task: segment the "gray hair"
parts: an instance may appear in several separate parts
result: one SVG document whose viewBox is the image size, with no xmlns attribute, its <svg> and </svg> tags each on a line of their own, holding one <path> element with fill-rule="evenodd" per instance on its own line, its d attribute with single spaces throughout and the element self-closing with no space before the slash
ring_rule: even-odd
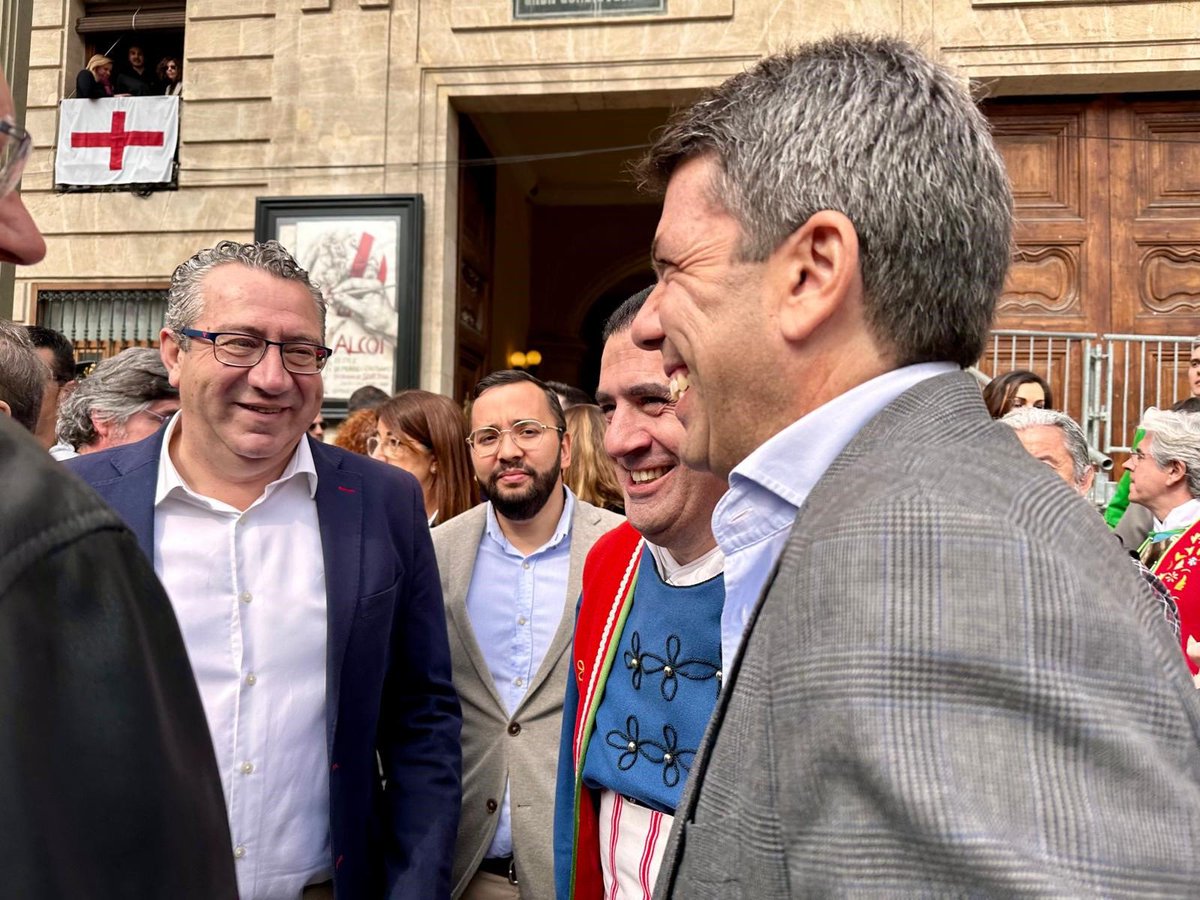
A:
<svg viewBox="0 0 1200 900">
<path fill-rule="evenodd" d="M 998 420 L 1019 432 L 1030 428 L 1043 426 L 1057 428 L 1062 432 L 1065 446 L 1072 460 L 1073 475 L 1076 484 L 1082 484 L 1088 470 L 1092 468 L 1089 446 L 1082 428 L 1069 416 L 1061 411 L 1031 407 L 1022 407 L 1013 410 Z"/>
<path fill-rule="evenodd" d="M 51 371 L 37 354 L 24 327 L 0 318 L 0 400 L 8 404 L 13 419 L 27 430 L 33 432 L 37 425 L 43 397 Z"/>
<path fill-rule="evenodd" d="M 97 363 L 60 405 L 57 423 L 57 437 L 75 449 L 92 445 L 99 437 L 92 420 L 93 414 L 122 428 L 134 416 L 144 411 L 153 403 L 160 400 L 179 398 L 178 390 L 172 386 L 158 350 L 150 348 L 129 348 L 110 358 Z"/>
<path fill-rule="evenodd" d="M 866 321 L 874 337 L 891 350 L 898 365 L 941 359 L 969 365 L 979 359 L 1011 258 L 1012 197 L 1003 162 L 992 141 L 988 123 L 957 76 L 900 39 L 842 35 L 763 59 L 751 69 L 734 76 L 670 120 L 637 170 L 643 187 L 661 193 L 675 170 L 689 159 L 711 156 L 718 168 L 709 199 L 740 222 L 742 260 L 763 261 L 794 231 L 820 210 L 838 210 L 851 220 L 858 236 Z"/>
<path fill-rule="evenodd" d="M 182 329 L 191 327 L 202 315 L 204 302 L 202 286 L 205 278 L 213 269 L 223 265 L 238 264 L 287 280 L 299 282 L 310 292 L 319 313 L 323 341 L 325 325 L 326 303 L 321 291 L 311 282 L 307 273 L 281 244 L 273 240 L 246 244 L 225 240 L 210 249 L 202 250 L 176 268 L 172 276 L 165 319 L 165 327 L 178 334 Z M 189 340 L 180 336 L 180 343 L 186 350 Z"/>
<path fill-rule="evenodd" d="M 1175 460 L 1185 466 L 1187 491 L 1193 498 L 1200 497 L 1200 414 L 1194 413 L 1169 411 L 1152 407 L 1146 410 L 1138 427 L 1153 435 L 1150 453 L 1156 463 L 1163 469 Z"/>
</svg>

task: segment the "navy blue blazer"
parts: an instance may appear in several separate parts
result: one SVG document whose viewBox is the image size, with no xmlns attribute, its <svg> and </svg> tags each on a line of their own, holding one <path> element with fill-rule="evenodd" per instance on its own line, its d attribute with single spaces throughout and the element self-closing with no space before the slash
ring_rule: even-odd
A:
<svg viewBox="0 0 1200 900">
<path fill-rule="evenodd" d="M 451 667 L 441 589 L 420 489 L 414 478 L 403 470 L 308 438 L 318 478 L 316 498 L 326 577 L 328 618 L 326 723 L 330 764 L 330 827 L 335 889 L 338 898 L 447 898 L 461 794 L 460 706 L 451 679 Z M 76 458 L 68 464 L 128 522 L 146 556 L 153 561 L 154 499 L 164 429 L 139 442 Z"/>
</svg>

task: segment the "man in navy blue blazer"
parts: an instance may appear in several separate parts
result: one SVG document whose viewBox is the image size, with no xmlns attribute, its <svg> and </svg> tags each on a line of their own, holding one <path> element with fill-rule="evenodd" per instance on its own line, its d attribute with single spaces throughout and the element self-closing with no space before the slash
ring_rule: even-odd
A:
<svg viewBox="0 0 1200 900">
<path fill-rule="evenodd" d="M 331 351 L 324 344 L 325 301 L 304 272 L 277 242 L 244 245 L 227 241 L 197 254 L 174 272 L 161 344 L 164 363 L 180 395 L 180 412 L 151 437 L 119 448 L 82 456 L 69 464 L 125 518 L 168 591 L 203 701 L 224 790 L 241 898 L 445 898 L 460 803 L 460 710 L 451 672 L 440 585 L 419 486 L 408 473 L 305 437 L 322 401 L 321 370 Z"/>
</svg>

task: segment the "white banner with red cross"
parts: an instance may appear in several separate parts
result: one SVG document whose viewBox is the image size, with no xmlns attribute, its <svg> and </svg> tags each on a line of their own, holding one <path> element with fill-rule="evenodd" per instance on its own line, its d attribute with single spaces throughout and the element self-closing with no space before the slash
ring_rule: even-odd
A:
<svg viewBox="0 0 1200 900">
<path fill-rule="evenodd" d="M 169 182 L 172 177 L 173 162 L 178 141 L 179 96 L 163 96 L 63 100 L 60 105 L 60 122 L 55 168 L 56 185 L 108 185 Z"/>
</svg>

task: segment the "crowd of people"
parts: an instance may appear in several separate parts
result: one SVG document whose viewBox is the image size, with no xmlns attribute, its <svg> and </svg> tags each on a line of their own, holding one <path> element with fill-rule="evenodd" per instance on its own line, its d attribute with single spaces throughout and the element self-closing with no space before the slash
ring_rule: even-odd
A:
<svg viewBox="0 0 1200 900">
<path fill-rule="evenodd" d="M 127 349 L 76 380 L 62 335 L 0 323 L 0 762 L 5 888 L 20 897 L 524 898 L 1046 895 L 1186 896 L 1200 877 L 1191 842 L 1200 805 L 1200 702 L 1196 688 L 1200 601 L 1191 585 L 1200 550 L 1200 415 L 1190 408 L 1144 411 L 1119 516 L 1086 500 L 1095 473 L 1086 437 L 1035 372 L 1006 373 L 982 391 L 974 376 L 1010 260 L 1013 197 L 985 120 L 959 77 L 901 40 L 842 35 L 765 58 L 672 117 L 638 168 L 643 187 L 663 198 L 652 254 L 657 282 L 627 299 L 606 322 L 596 397 L 510 369 L 480 379 L 466 408 L 431 391 L 356 391 L 334 441 L 324 441 L 325 296 L 280 244 L 223 241 L 181 263 L 173 274 L 159 349 Z M 15 190 L 28 141 L 4 157 L 0 256 L 22 265 L 38 261 L 45 247 Z M 1119 537 L 1137 507 L 1149 516 L 1142 536 Z M 2 83 L 0 116 L 20 138 Z"/>
<path fill-rule="evenodd" d="M 76 76 L 75 97 L 81 99 L 100 99 L 105 97 L 136 96 L 178 96 L 182 94 L 182 64 L 176 56 L 161 57 L 154 69 L 149 69 L 143 47 L 135 43 L 128 46 L 123 64 L 115 68 L 113 59 L 103 54 L 93 54 Z"/>
</svg>

